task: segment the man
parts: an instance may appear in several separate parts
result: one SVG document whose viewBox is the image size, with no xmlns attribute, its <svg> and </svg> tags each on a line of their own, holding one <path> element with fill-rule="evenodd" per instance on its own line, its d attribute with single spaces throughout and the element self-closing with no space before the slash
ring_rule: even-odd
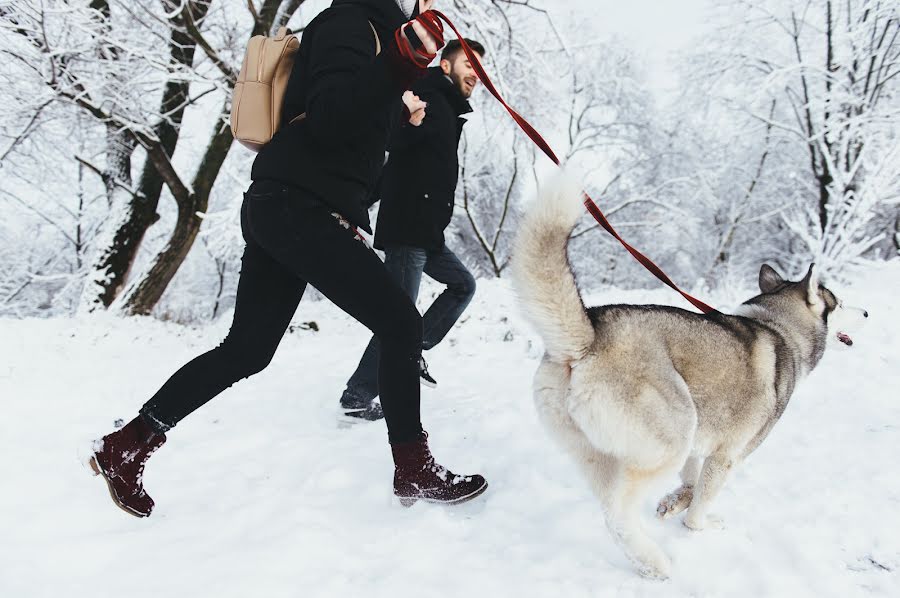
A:
<svg viewBox="0 0 900 598">
<path fill-rule="evenodd" d="M 385 251 L 385 267 L 415 302 L 423 272 L 447 287 L 423 315 L 423 350 L 430 350 L 443 339 L 470 302 L 475 290 L 475 279 L 445 243 L 444 231 L 451 221 L 458 175 L 458 145 L 465 119 L 460 116 L 473 111 L 468 101 L 477 85 L 478 78 L 459 41 L 454 39 L 444 48 L 439 66 L 430 68 L 407 95 L 426 104 L 424 118 L 410 120 L 394 131 L 389 145 L 390 157 L 384 170 L 381 188 L 381 206 L 376 227 L 375 246 Z M 373 400 L 379 394 L 378 373 L 379 342 L 373 337 L 340 400 L 341 407 L 347 416 L 374 421 L 383 417 L 380 405 Z M 436 381 L 429 375 L 425 360 L 420 359 L 421 383 L 434 388 Z M 481 59 L 485 48 L 478 42 L 465 40 Z"/>
</svg>

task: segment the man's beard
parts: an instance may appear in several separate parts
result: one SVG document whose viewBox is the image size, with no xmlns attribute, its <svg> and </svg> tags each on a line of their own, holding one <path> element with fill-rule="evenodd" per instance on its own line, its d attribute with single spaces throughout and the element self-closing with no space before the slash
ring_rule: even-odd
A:
<svg viewBox="0 0 900 598">
<path fill-rule="evenodd" d="M 457 89 L 462 97 L 466 99 L 469 99 L 474 91 L 474 86 L 470 89 L 467 85 L 464 77 L 454 72 L 451 71 L 450 78 L 454 85 Z"/>
</svg>

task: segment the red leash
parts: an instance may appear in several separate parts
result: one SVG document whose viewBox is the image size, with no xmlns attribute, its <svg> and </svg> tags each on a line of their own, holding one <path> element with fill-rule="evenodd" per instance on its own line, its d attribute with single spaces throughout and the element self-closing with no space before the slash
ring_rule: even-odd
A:
<svg viewBox="0 0 900 598">
<path fill-rule="evenodd" d="M 441 11 L 429 10 L 418 17 L 421 24 L 437 38 L 443 39 L 443 28 L 440 18 L 451 28 L 458 38 L 465 53 L 481 81 L 492 95 L 496 98 L 528 136 L 556 165 L 561 166 L 560 161 L 544 138 L 520 115 L 506 102 L 495 87 L 476 54 L 466 42 L 464 38 L 450 20 Z M 716 309 L 683 291 L 650 259 L 626 242 L 616 231 L 590 196 L 584 192 L 584 205 L 597 222 L 610 234 L 621 243 L 632 256 L 661 281 L 681 295 L 704 314 L 717 313 Z"/>
</svg>

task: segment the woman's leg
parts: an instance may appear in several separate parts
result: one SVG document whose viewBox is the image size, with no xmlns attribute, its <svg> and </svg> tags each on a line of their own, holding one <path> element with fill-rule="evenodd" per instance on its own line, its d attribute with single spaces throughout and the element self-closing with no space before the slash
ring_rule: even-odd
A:
<svg viewBox="0 0 900 598">
<path fill-rule="evenodd" d="M 364 409 L 379 393 L 378 383 L 379 347 L 377 337 L 373 336 L 363 355 L 356 370 L 347 383 L 341 402 L 342 406 L 358 406 Z M 386 247 L 384 265 L 389 274 L 406 293 L 414 304 L 418 293 L 422 274 L 426 260 L 426 252 L 417 248 L 402 246 Z"/>
<path fill-rule="evenodd" d="M 97 442 L 90 462 L 92 469 L 106 481 L 112 499 L 122 510 L 139 517 L 150 516 L 155 503 L 144 489 L 142 482 L 144 465 L 152 454 L 164 444 L 166 431 L 238 380 L 261 370 L 268 364 L 293 314 L 305 288 L 305 283 L 270 257 L 245 231 L 246 246 L 239 283 L 233 325 L 225 340 L 215 349 L 193 360 L 176 372 L 142 409 L 141 414 L 126 425 Z M 242 209 L 242 226 L 245 222 L 248 202 L 253 201 L 251 193 L 251 198 L 246 200 Z"/>
<path fill-rule="evenodd" d="M 253 211 L 256 204 L 251 204 L 249 219 L 252 230 L 266 251 L 298 277 L 309 282 L 331 301 L 372 331 L 379 341 L 380 355 L 378 370 L 378 388 L 391 442 L 405 442 L 418 436 L 421 432 L 419 401 L 419 360 L 421 352 L 422 330 L 421 317 L 409 297 L 388 272 L 376 254 L 346 221 L 330 213 L 324 205 L 295 193 L 283 192 L 280 202 L 274 202 L 264 210 Z"/>
<path fill-rule="evenodd" d="M 176 372 L 142 408 L 140 412 L 162 432 L 167 431 L 185 417 L 238 381 L 261 371 L 269 364 L 305 290 L 306 282 L 275 260 L 249 235 L 245 235 L 247 239 L 238 286 L 233 322 L 229 333 L 219 346 L 189 362 Z M 249 193 L 246 202 L 258 201 Z"/>
</svg>

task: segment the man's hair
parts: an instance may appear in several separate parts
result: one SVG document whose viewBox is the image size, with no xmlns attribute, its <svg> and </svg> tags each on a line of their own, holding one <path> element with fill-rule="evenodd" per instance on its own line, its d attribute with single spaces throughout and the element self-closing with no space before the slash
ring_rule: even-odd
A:
<svg viewBox="0 0 900 598">
<path fill-rule="evenodd" d="M 441 55 L 441 60 L 450 60 L 452 63 L 458 53 L 462 52 L 462 46 L 459 40 L 455 39 L 447 43 Z M 471 48 L 475 52 L 482 58 L 485 54 L 485 49 L 483 45 L 476 41 L 466 38 L 465 41 Z"/>
</svg>

